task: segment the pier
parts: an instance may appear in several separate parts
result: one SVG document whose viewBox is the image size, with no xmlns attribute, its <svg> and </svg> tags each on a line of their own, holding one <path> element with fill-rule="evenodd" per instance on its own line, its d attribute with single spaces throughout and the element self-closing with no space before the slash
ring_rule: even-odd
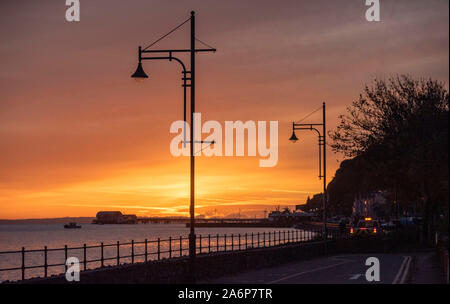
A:
<svg viewBox="0 0 450 304">
<path fill-rule="evenodd" d="M 245 219 L 237 218 L 195 218 L 196 227 L 291 227 L 289 226 L 280 226 L 276 223 L 271 221 L 266 218 L 243 218 Z M 171 218 L 153 217 L 137 217 L 137 223 L 148 224 L 185 224 L 188 228 L 190 225 L 190 219 L 186 217 L 175 217 Z"/>
</svg>

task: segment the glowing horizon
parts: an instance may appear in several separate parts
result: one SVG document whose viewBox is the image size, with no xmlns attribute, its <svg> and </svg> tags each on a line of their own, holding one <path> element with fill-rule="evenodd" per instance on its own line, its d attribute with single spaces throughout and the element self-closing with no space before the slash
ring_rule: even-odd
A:
<svg viewBox="0 0 450 304">
<path fill-rule="evenodd" d="M 82 2 L 80 23 L 69 23 L 64 20 L 65 3 L 38 3 L 34 1 L 2 1 L 0 13 L 1 26 L 0 117 L 0 150 L 2 162 L 0 173 L 0 219 L 44 218 L 72 216 L 94 216 L 98 210 L 115 210 L 142 215 L 189 214 L 189 158 L 170 156 L 169 145 L 174 135 L 169 133 L 170 123 L 183 117 L 180 66 L 169 62 L 144 62 L 144 68 L 150 78 L 138 85 L 129 77 L 136 67 L 136 48 L 153 40 L 187 18 L 191 9 L 197 11 L 197 37 L 219 49 L 216 53 L 197 55 L 196 111 L 202 113 L 202 120 L 279 121 L 278 165 L 272 168 L 259 168 L 259 157 L 196 157 L 196 197 L 197 213 L 207 216 L 215 209 L 222 215 L 240 212 L 260 214 L 271 206 L 291 206 L 304 203 L 306 198 L 322 191 L 322 182 L 318 180 L 317 135 L 312 132 L 298 132 L 299 142 L 290 144 L 291 124 L 320 107 L 324 100 L 327 104 L 327 126 L 329 130 L 336 126 L 339 115 L 375 77 L 384 78 L 394 74 L 408 74 L 414 77 L 431 77 L 448 83 L 448 1 L 383 1 L 381 22 L 367 22 L 364 17 L 365 9 L 363 1 L 286 1 L 281 5 L 271 1 L 185 1 L 174 6 L 170 1 L 159 2 L 135 0 L 132 5 L 119 1 Z M 188 46 L 188 30 L 182 27 L 174 35 L 158 44 L 158 48 Z M 335 155 L 328 149 L 328 183 L 332 179 L 342 157 Z M 316 113 L 308 121 L 321 121 L 321 115 Z"/>
</svg>

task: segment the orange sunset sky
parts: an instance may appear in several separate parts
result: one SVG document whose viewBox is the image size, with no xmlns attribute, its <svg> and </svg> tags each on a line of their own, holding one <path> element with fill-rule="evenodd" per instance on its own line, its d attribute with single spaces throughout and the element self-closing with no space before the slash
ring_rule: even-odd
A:
<svg viewBox="0 0 450 304">
<path fill-rule="evenodd" d="M 261 216 L 264 209 L 304 203 L 306 196 L 321 192 L 322 183 L 318 180 L 317 135 L 312 132 L 299 132 L 300 141 L 295 144 L 289 142 L 292 121 L 300 119 L 327 102 L 328 129 L 336 127 L 338 116 L 375 77 L 384 78 L 397 74 L 408 74 L 414 77 L 431 77 L 448 83 L 449 63 L 449 4 L 447 0 L 415 1 L 381 0 L 381 22 L 367 22 L 364 16 L 367 8 L 362 0 L 319 1 L 213 0 L 193 1 L 113 0 L 81 0 L 81 21 L 69 23 L 65 19 L 65 1 L 1 0 L 0 8 L 0 219 L 93 216 L 100 210 L 119 210 L 144 216 L 157 215 L 187 215 L 189 200 L 189 159 L 170 155 L 169 144 L 174 135 L 169 133 L 170 123 L 182 118 L 182 94 L 180 66 L 166 61 L 143 62 L 149 79 L 140 85 L 130 78 L 137 65 L 137 47 L 152 42 L 189 17 L 191 9 L 197 12 L 197 37 L 217 48 L 217 52 L 197 55 L 196 107 L 204 120 L 279 121 L 279 151 L 277 167 L 259 168 L 259 157 L 199 157 L 196 161 L 197 186 L 197 214 L 222 216 L 240 211 L 248 216 Z M 155 48 L 189 48 L 189 27 L 185 26 L 158 44 Z M 342 158 L 328 150 L 328 182 L 332 178 Z M 320 112 L 308 118 L 313 122 L 321 122 Z"/>
</svg>

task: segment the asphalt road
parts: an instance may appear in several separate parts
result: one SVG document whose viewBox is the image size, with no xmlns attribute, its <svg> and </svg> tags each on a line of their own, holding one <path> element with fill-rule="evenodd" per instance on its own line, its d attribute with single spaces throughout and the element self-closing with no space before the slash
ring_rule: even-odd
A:
<svg viewBox="0 0 450 304">
<path fill-rule="evenodd" d="M 406 283 L 411 266 L 411 256 L 396 254 L 357 254 L 353 255 L 340 255 L 290 263 L 275 267 L 242 273 L 237 275 L 224 277 L 201 283 L 233 284 L 340 284 L 401 284 Z M 374 257 L 378 258 L 380 265 L 380 280 L 368 282 L 366 278 L 366 272 L 370 266 L 366 266 L 366 260 L 370 257 Z"/>
</svg>

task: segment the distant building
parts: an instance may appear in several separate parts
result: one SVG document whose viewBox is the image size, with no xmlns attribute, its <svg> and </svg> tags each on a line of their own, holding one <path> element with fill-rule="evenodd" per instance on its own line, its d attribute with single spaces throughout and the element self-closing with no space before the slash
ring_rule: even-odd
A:
<svg viewBox="0 0 450 304">
<path fill-rule="evenodd" d="M 379 192 L 374 192 L 369 194 L 365 196 L 360 196 L 355 199 L 353 203 L 353 218 L 361 218 L 368 217 L 377 218 L 379 215 L 381 207 L 386 204 L 385 192 L 381 191 L 377 191 Z"/>
<path fill-rule="evenodd" d="M 93 222 L 93 223 L 98 224 L 136 224 L 137 222 L 137 216 L 132 214 L 123 214 L 119 211 L 101 211 L 96 214 L 96 218 Z"/>
<path fill-rule="evenodd" d="M 278 220 L 281 216 L 281 212 L 279 211 L 273 211 L 269 213 L 268 217 L 269 221 L 274 221 Z"/>
<path fill-rule="evenodd" d="M 133 214 L 124 214 L 121 220 L 121 223 L 124 224 L 136 224 L 137 222 L 137 216 Z"/>
<path fill-rule="evenodd" d="M 298 210 L 291 212 L 287 209 L 286 209 L 282 211 L 273 211 L 269 213 L 268 219 L 273 222 L 291 220 L 289 221 L 295 220 L 293 221 L 304 220 L 309 220 L 313 215 L 309 213 Z"/>
</svg>

